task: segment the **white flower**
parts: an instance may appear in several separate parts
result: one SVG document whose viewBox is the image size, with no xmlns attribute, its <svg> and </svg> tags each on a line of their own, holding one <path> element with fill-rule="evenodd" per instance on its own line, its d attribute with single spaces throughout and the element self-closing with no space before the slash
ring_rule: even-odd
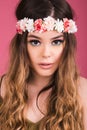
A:
<svg viewBox="0 0 87 130">
<path fill-rule="evenodd" d="M 34 30 L 34 23 L 33 19 L 28 19 L 26 25 L 26 30 L 29 32 L 33 32 Z"/>
<path fill-rule="evenodd" d="M 57 19 L 56 21 L 54 18 L 50 16 L 46 17 L 48 18 L 40 19 L 40 18 L 34 21 L 34 19 L 26 18 L 22 19 L 18 21 L 16 26 L 17 30 L 17 32 L 20 34 L 24 34 L 22 33 L 26 31 L 31 32 L 36 31 L 41 33 L 47 31 L 53 31 L 53 30 L 58 32 L 61 33 L 61 32 L 74 33 L 77 31 L 77 25 L 76 27 L 75 21 L 71 20 L 73 19 L 63 18 L 63 20 Z"/>
<path fill-rule="evenodd" d="M 71 18 L 69 21 L 69 26 L 68 33 L 73 33 L 77 32 L 77 27 L 75 23 Z"/>
<path fill-rule="evenodd" d="M 44 18 L 44 23 L 43 24 L 48 32 L 49 31 L 50 31 L 54 29 L 54 25 L 55 21 L 51 16 L 46 17 L 48 18 Z"/>
<path fill-rule="evenodd" d="M 16 23 L 20 25 L 20 29 L 24 32 L 26 31 L 26 26 L 25 26 L 28 19 L 26 18 L 23 19 L 18 21 L 20 22 Z"/>
<path fill-rule="evenodd" d="M 58 19 L 57 20 L 55 23 L 55 30 L 56 30 L 60 33 L 64 31 L 64 28 L 63 21 Z"/>
</svg>

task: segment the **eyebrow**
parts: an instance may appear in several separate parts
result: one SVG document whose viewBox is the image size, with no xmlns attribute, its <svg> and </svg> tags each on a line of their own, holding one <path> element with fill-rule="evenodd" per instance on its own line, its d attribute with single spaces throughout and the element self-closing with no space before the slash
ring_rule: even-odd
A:
<svg viewBox="0 0 87 130">
<path fill-rule="evenodd" d="M 50 39 L 52 40 L 62 37 L 64 37 L 62 33 L 61 35 L 56 36 Z M 30 35 L 27 37 L 32 38 L 42 39 L 39 37 L 34 35 Z"/>
<path fill-rule="evenodd" d="M 51 38 L 51 40 L 58 39 L 56 38 L 64 37 L 62 33 L 61 35 L 59 35 L 55 37 Z"/>
</svg>

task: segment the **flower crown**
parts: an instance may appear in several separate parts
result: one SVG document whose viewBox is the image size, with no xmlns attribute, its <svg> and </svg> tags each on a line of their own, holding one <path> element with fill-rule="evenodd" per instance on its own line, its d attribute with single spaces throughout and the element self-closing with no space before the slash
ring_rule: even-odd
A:
<svg viewBox="0 0 87 130">
<path fill-rule="evenodd" d="M 17 22 L 16 27 L 18 34 L 24 34 L 22 33 L 26 31 L 31 32 L 38 32 L 42 33 L 42 32 L 55 30 L 60 33 L 62 32 L 73 33 L 77 32 L 77 27 L 75 23 L 76 22 L 71 19 L 63 18 L 63 20 L 58 19 L 56 20 L 50 16 L 47 16 L 49 17 L 43 19 L 43 21 L 41 18 L 34 21 L 33 19 L 27 18 L 22 19 Z"/>
</svg>

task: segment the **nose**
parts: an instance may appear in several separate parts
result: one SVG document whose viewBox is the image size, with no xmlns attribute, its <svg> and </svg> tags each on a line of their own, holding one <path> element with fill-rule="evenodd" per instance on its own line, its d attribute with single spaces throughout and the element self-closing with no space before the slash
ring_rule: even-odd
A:
<svg viewBox="0 0 87 130">
<path fill-rule="evenodd" d="M 43 46 L 42 55 L 45 59 L 46 58 L 51 57 L 51 48 L 49 44 L 46 44 Z"/>
</svg>

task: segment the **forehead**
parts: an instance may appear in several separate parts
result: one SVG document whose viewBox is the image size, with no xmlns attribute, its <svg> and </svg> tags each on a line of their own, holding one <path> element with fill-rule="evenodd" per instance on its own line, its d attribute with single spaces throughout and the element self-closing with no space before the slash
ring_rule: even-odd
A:
<svg viewBox="0 0 87 130">
<path fill-rule="evenodd" d="M 45 32 L 40 33 L 38 32 L 34 32 L 28 33 L 28 37 L 29 37 L 33 36 L 31 37 L 35 36 L 38 37 L 42 39 L 45 38 L 49 39 L 59 36 L 63 36 L 63 33 L 59 33 L 56 31 L 47 31 Z"/>
</svg>

